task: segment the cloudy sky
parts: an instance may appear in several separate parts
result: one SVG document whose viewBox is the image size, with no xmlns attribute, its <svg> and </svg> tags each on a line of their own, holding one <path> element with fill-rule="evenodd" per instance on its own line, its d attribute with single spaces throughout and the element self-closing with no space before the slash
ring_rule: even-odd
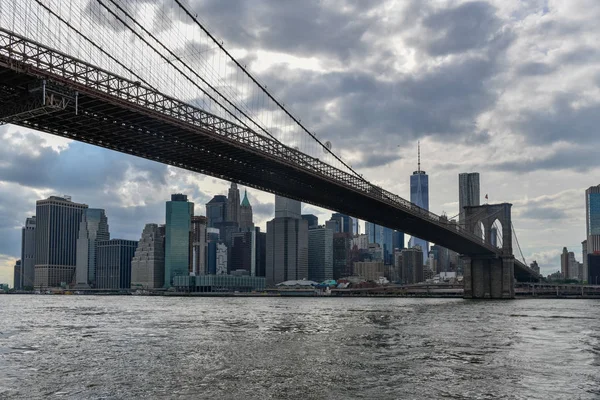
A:
<svg viewBox="0 0 600 400">
<path fill-rule="evenodd" d="M 314 122 L 315 132 L 334 143 L 334 149 L 356 160 L 353 164 L 366 178 L 408 199 L 410 175 L 416 167 L 416 142 L 422 141 L 422 166 L 430 176 L 430 210 L 436 213 L 458 214 L 458 173 L 480 171 L 482 194 L 488 193 L 490 202 L 513 202 L 513 222 L 527 262 L 537 259 L 546 274 L 559 269 L 559 254 L 565 245 L 581 260 L 581 245 L 585 232 L 584 189 L 600 183 L 600 136 L 596 131 L 600 118 L 600 48 L 597 43 L 600 32 L 600 7 L 596 0 L 495 0 L 485 1 L 429 0 L 361 0 L 188 0 L 189 6 L 229 48 L 243 56 L 248 66 L 298 116 Z M 227 182 L 10 125 L 0 126 L 0 282 L 12 282 L 12 267 L 20 252 L 20 229 L 26 217 L 35 214 L 35 201 L 53 194 L 70 194 L 74 200 L 107 210 L 112 237 L 138 239 L 145 222 L 164 222 L 164 203 L 173 192 L 187 193 L 200 209 L 215 194 L 226 194 Z M 249 195 L 259 227 L 272 217 L 274 197 L 251 189 Z M 303 211 L 316 213 L 323 221 L 329 213 L 306 205 Z"/>
</svg>

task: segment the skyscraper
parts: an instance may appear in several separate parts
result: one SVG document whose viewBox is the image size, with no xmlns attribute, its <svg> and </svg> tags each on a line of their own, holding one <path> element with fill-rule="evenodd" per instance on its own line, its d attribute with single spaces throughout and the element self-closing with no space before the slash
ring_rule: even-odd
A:
<svg viewBox="0 0 600 400">
<path fill-rule="evenodd" d="M 135 252 L 131 265 L 131 288 L 154 289 L 160 288 L 164 286 L 165 259 L 165 227 L 154 224 L 146 224 Z"/>
<path fill-rule="evenodd" d="M 405 284 L 410 284 L 422 282 L 424 281 L 424 266 L 422 252 L 423 251 L 413 248 L 402 250 L 402 262 L 401 281 Z"/>
<path fill-rule="evenodd" d="M 318 227 L 318 217 L 312 214 L 303 214 L 302 213 L 301 218 L 307 221 L 309 229 L 315 228 Z"/>
<path fill-rule="evenodd" d="M 256 276 L 261 277 L 265 277 L 266 271 L 266 232 L 261 232 L 259 227 L 255 227 L 255 254 Z"/>
<path fill-rule="evenodd" d="M 471 173 L 459 173 L 459 222 L 460 226 L 464 226 L 465 221 L 464 220 L 465 216 L 464 209 L 465 206 L 480 206 L 480 175 L 476 172 Z"/>
<path fill-rule="evenodd" d="M 394 241 L 393 240 L 394 231 L 392 229 L 368 222 L 365 222 L 365 232 L 369 239 L 369 243 L 377 243 L 381 248 L 383 252 L 383 259 L 384 263 L 389 265 L 393 264 Z"/>
<path fill-rule="evenodd" d="M 129 289 L 131 285 L 132 259 L 133 259 L 138 245 L 137 241 L 118 239 L 102 240 L 97 242 L 96 279 L 96 287 L 102 289 Z"/>
<path fill-rule="evenodd" d="M 206 210 L 207 224 L 209 228 L 215 228 L 216 224 L 225 222 L 227 219 L 227 207 L 228 201 L 226 196 L 220 195 L 215 195 L 206 205 Z"/>
<path fill-rule="evenodd" d="M 76 284 L 80 287 L 87 287 L 94 286 L 96 273 L 96 249 L 98 241 L 110 240 L 109 228 L 104 210 L 89 208 L 83 211 L 79 228 L 77 241 L 76 278 Z"/>
<path fill-rule="evenodd" d="M 21 282 L 24 289 L 31 289 L 34 287 L 35 273 L 34 264 L 35 266 L 35 240 L 36 216 L 31 217 L 26 219 L 25 225 L 22 229 L 21 254 L 21 272 L 22 278 Z"/>
<path fill-rule="evenodd" d="M 404 233 L 400 231 L 394 231 L 393 234 L 393 249 L 397 249 L 401 250 L 405 248 L 405 246 Z"/>
<path fill-rule="evenodd" d="M 293 199 L 290 199 L 277 195 L 275 197 L 275 218 L 284 218 L 286 217 L 300 219 L 301 217 L 301 202 Z"/>
<path fill-rule="evenodd" d="M 252 207 L 248 199 L 247 194 L 247 190 L 245 190 L 243 199 L 240 208 L 240 214 L 239 223 L 241 232 L 253 231 L 254 229 L 253 216 L 253 212 Z"/>
<path fill-rule="evenodd" d="M 301 204 L 297 201 L 276 196 L 275 201 L 275 218 L 267 223 L 266 256 L 266 276 L 268 286 L 288 280 L 296 280 L 308 278 L 308 221 L 301 219 Z"/>
<path fill-rule="evenodd" d="M 82 214 L 89 207 L 84 204 L 74 203 L 69 196 L 60 197 L 52 196 L 47 199 L 36 201 L 35 255 L 35 271 L 34 286 L 39 287 L 57 287 L 64 283 L 69 284 L 73 282 L 75 278 L 77 247 L 77 236 Z"/>
<path fill-rule="evenodd" d="M 240 226 L 240 195 L 239 190 L 236 183 L 232 182 L 228 192 L 227 221 L 236 222 Z"/>
<path fill-rule="evenodd" d="M 17 290 L 21 290 L 23 289 L 22 278 L 22 260 L 17 260 L 14 266 L 13 283 L 13 289 Z"/>
<path fill-rule="evenodd" d="M 587 236 L 594 235 L 600 235 L 600 185 L 596 186 L 593 186 L 587 189 L 585 193 L 586 197 L 586 232 Z"/>
<path fill-rule="evenodd" d="M 308 279 L 318 282 L 333 279 L 333 231 L 327 228 L 319 227 L 308 230 Z"/>
<path fill-rule="evenodd" d="M 418 144 L 418 167 L 417 171 L 414 171 L 410 178 L 410 190 L 411 188 L 410 198 L 411 202 L 424 209 L 429 211 L 429 194 L 428 187 L 429 185 L 427 172 L 421 170 L 420 155 L 420 144 Z M 423 263 L 425 263 L 428 255 L 429 243 L 423 239 L 412 237 L 411 240 L 410 247 L 420 246 L 423 253 Z"/>
<path fill-rule="evenodd" d="M 231 259 L 229 262 L 230 266 L 230 272 L 238 270 L 244 270 L 248 272 L 248 275 L 256 276 L 255 239 L 255 230 L 250 231 L 234 233 L 232 238 Z"/>
<path fill-rule="evenodd" d="M 563 250 L 561 256 L 561 272 L 563 279 L 567 279 L 569 275 L 568 267 L 569 269 L 569 253 L 566 247 L 563 247 Z"/>
<path fill-rule="evenodd" d="M 191 258 L 191 218 L 194 212 L 194 203 L 188 201 L 186 195 L 180 194 L 173 194 L 170 201 L 166 203 L 165 247 L 165 278 L 164 287 L 169 288 L 172 284 L 173 277 L 180 275 L 189 275 L 189 269 Z"/>
<path fill-rule="evenodd" d="M 352 239 L 352 235 L 347 233 L 335 233 L 333 236 L 333 279 L 339 279 L 343 277 L 347 277 L 352 275 L 352 263 L 350 259 L 350 255 Z"/>
<path fill-rule="evenodd" d="M 354 231 L 354 220 L 349 216 L 344 214 L 338 213 L 333 213 L 331 217 L 331 220 L 337 220 L 339 224 L 339 232 L 348 233 L 352 234 Z"/>
<path fill-rule="evenodd" d="M 207 274 L 206 261 L 206 255 L 207 239 L 206 235 L 207 223 L 207 218 L 203 216 L 193 216 L 191 220 L 192 228 L 192 261 L 191 270 L 196 276 Z"/>
</svg>

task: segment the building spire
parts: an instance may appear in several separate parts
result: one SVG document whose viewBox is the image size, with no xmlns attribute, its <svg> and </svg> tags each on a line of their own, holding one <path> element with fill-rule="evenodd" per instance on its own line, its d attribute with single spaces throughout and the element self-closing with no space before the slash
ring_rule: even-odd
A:
<svg viewBox="0 0 600 400">
<path fill-rule="evenodd" d="M 420 159 L 420 141 L 418 141 L 418 172 L 420 173 L 421 169 L 420 171 L 420 164 L 421 166 Z"/>
</svg>

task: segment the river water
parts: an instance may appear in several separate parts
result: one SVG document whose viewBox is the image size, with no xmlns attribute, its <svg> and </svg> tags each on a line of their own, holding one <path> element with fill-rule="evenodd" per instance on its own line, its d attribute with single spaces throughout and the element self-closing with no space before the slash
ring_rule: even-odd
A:
<svg viewBox="0 0 600 400">
<path fill-rule="evenodd" d="M 403 399 L 466 398 L 497 399 L 600 399 L 600 301 L 590 300 L 467 301 L 458 299 L 344 298 L 197 298 L 0 295 L 0 399 L 167 399 Z"/>
</svg>

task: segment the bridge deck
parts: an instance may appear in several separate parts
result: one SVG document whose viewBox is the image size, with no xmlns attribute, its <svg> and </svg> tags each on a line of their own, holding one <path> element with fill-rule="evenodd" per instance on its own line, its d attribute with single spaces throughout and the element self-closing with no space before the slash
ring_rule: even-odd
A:
<svg viewBox="0 0 600 400">
<path fill-rule="evenodd" d="M 404 232 L 438 244 L 463 254 L 496 256 L 500 250 L 483 243 L 474 235 L 442 220 L 437 216 L 356 176 L 346 173 L 273 140 L 160 93 L 139 83 L 118 76 L 4 30 L 0 29 L 0 120 L 60 136 L 232 181 L 347 214 Z M 42 96 L 31 90 L 40 86 L 44 80 L 48 88 L 76 98 L 61 109 L 41 108 Z M 6 116 L 37 108 L 43 111 L 12 120 Z"/>
</svg>

